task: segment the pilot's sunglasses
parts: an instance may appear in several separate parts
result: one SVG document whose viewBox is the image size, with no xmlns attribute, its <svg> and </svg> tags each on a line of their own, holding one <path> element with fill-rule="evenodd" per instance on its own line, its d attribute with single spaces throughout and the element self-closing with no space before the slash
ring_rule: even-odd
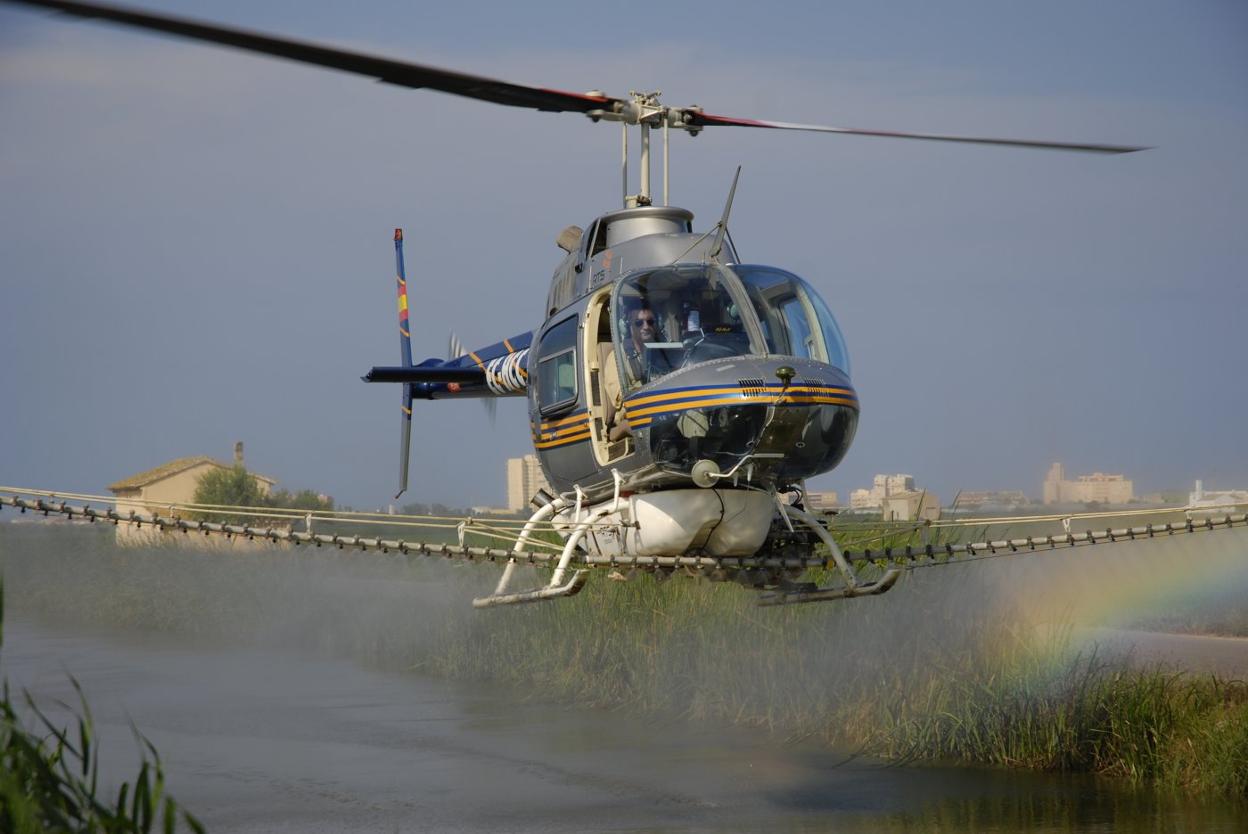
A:
<svg viewBox="0 0 1248 834">
<path fill-rule="evenodd" d="M 638 327 L 646 325 L 655 325 L 657 319 L 653 318 L 640 318 L 633 321 L 633 325 Z"/>
</svg>

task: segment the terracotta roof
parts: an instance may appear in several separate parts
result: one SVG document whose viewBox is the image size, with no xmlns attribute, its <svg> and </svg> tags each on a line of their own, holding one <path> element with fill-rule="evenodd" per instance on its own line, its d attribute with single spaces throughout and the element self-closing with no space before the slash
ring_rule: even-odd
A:
<svg viewBox="0 0 1248 834">
<path fill-rule="evenodd" d="M 230 465 L 216 460 L 210 457 L 201 455 L 179 458 L 111 484 L 108 489 L 115 492 L 138 489 L 180 473 L 186 470 L 205 463 L 228 469 Z M 275 479 L 252 472 L 252 476 L 271 485 L 277 483 Z"/>
</svg>

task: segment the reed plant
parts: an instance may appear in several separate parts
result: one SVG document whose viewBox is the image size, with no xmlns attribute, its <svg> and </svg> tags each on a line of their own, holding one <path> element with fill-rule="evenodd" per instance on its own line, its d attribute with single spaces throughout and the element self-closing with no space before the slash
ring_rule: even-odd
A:
<svg viewBox="0 0 1248 834">
<path fill-rule="evenodd" d="M 24 691 L 20 702 L 14 699 L 6 680 L 0 688 L 0 831 L 13 834 L 42 834 L 46 832 L 99 832 L 103 834 L 147 834 L 157 825 L 170 834 L 181 824 L 193 832 L 204 832 L 203 826 L 164 792 L 164 770 L 157 749 L 136 731 L 141 757 L 140 771 L 133 781 L 122 782 L 112 800 L 102 797 L 98 751 L 90 709 L 79 685 L 71 678 L 79 703 L 76 709 L 61 705 L 72 712 L 68 724 L 49 717 L 29 693 Z M 2 641 L 4 585 L 0 580 L 0 650 Z M 22 716 L 27 712 L 36 719 L 33 729 Z"/>
</svg>

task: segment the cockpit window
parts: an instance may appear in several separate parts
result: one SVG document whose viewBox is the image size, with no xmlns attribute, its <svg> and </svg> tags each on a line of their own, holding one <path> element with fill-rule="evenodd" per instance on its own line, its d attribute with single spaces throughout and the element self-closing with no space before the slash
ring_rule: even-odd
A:
<svg viewBox="0 0 1248 834">
<path fill-rule="evenodd" d="M 576 316 L 571 316 L 547 330 L 541 338 L 538 348 L 537 381 L 538 401 L 543 415 L 563 410 L 575 403 L 577 396 L 576 373 L 576 339 L 578 320 Z"/>
<path fill-rule="evenodd" d="M 688 365 L 712 359 L 750 354 L 750 340 L 736 302 L 713 267 L 699 265 L 658 269 L 627 278 L 619 285 L 614 305 L 616 346 L 623 361 L 625 388 L 630 390 Z"/>
<path fill-rule="evenodd" d="M 846 345 L 834 317 L 821 298 L 803 280 L 792 274 L 774 268 L 753 266 L 733 266 L 733 270 L 742 281 L 759 320 L 769 353 L 807 358 L 830 364 L 849 374 L 850 370 Z"/>
</svg>

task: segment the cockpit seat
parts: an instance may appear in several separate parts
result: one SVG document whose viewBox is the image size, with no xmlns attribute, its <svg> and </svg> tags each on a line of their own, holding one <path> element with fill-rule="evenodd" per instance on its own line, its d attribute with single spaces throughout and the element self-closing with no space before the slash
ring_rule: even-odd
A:
<svg viewBox="0 0 1248 834">
<path fill-rule="evenodd" d="M 631 430 L 624 420 L 622 407 L 623 395 L 613 343 L 601 341 L 598 345 L 598 355 L 604 414 L 604 423 L 607 427 L 609 441 L 614 442 L 631 435 Z"/>
</svg>

